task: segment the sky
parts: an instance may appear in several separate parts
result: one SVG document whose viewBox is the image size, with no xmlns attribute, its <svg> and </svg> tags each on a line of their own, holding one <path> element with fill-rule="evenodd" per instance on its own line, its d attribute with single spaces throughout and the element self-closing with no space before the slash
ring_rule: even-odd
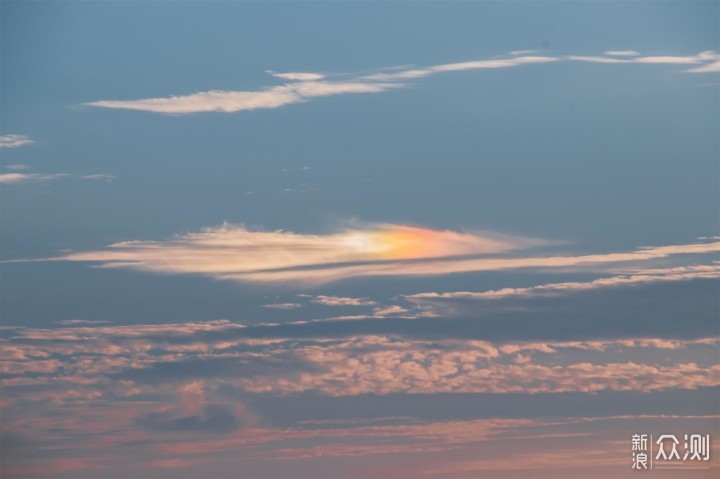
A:
<svg viewBox="0 0 720 479">
<path fill-rule="evenodd" d="M 518 2 L 222 1 L 0 1 L 0 385 L 0 476 L 10 478 L 254 478 L 282 479 L 499 478 L 718 477 L 720 434 L 720 292 L 720 141 L 720 4 L 715 1 Z M 682 470 L 632 470 L 632 435 L 711 435 L 710 458 Z"/>
</svg>

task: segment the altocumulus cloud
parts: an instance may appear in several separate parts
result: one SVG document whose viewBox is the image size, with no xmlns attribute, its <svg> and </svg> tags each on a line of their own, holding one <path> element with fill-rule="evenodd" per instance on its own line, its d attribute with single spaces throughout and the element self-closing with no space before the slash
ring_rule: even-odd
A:
<svg viewBox="0 0 720 479">
<path fill-rule="evenodd" d="M 161 384 L 184 387 L 183 408 L 173 408 L 153 417 L 158 427 L 199 429 L 220 427 L 217 418 L 229 416 L 222 410 L 205 408 L 204 389 L 221 383 L 249 393 L 270 393 L 283 395 L 311 392 L 332 396 L 368 394 L 464 392 L 484 393 L 596 392 L 605 390 L 644 391 L 720 386 L 720 370 L 715 353 L 718 338 L 668 339 L 645 337 L 582 341 L 515 341 L 497 342 L 463 339 L 420 340 L 374 335 L 337 338 L 291 338 L 255 339 L 242 335 L 246 329 L 227 321 L 200 323 L 122 326 L 86 326 L 51 329 L 17 329 L 6 334 L 3 340 L 2 367 L 7 400 L 57 401 L 109 397 L 122 385 L 126 397 L 149 394 Z M 23 387 L 34 385 L 37 392 L 31 397 L 23 396 Z"/>
</svg>

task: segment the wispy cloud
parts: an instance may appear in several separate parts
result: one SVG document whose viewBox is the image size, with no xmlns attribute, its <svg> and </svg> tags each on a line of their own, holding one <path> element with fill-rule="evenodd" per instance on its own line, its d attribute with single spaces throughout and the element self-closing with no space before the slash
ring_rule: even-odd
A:
<svg viewBox="0 0 720 479">
<path fill-rule="evenodd" d="M 117 178 L 115 176 L 106 174 L 79 175 L 63 173 L 44 174 L 42 173 L 4 173 L 0 175 L 0 184 L 14 184 L 33 183 L 54 181 L 65 178 L 75 178 L 89 180 L 112 182 Z"/>
<path fill-rule="evenodd" d="M 432 292 L 409 295 L 405 297 L 412 301 L 452 300 L 456 299 L 467 300 L 488 300 L 512 297 L 523 297 L 545 295 L 552 295 L 596 289 L 660 282 L 672 282 L 699 279 L 705 279 L 720 278 L 720 262 L 709 265 L 696 265 L 644 270 L 640 270 L 630 274 L 601 278 L 585 282 L 574 282 L 554 283 L 522 288 L 508 288 L 479 292 L 452 292 L 440 293 Z"/>
<path fill-rule="evenodd" d="M 361 79 L 370 80 L 386 81 L 391 80 L 405 80 L 425 77 L 439 73 L 448 72 L 485 69 L 494 69 L 514 67 L 522 65 L 544 63 L 548 63 L 560 61 L 561 59 L 556 57 L 540 56 L 515 56 L 510 58 L 498 59 L 493 59 L 463 62 L 458 63 L 442 64 L 425 68 L 409 69 L 391 73 L 379 73 L 360 77 Z"/>
<path fill-rule="evenodd" d="M 604 53 L 605 55 L 614 56 L 639 56 L 640 54 L 639 52 L 632 50 L 615 50 L 613 51 L 605 51 Z"/>
<path fill-rule="evenodd" d="M 27 165 L 21 164 L 14 164 L 10 165 L 4 165 L 4 168 L 14 171 L 20 171 L 27 170 L 31 169 L 31 167 Z"/>
<path fill-rule="evenodd" d="M 720 60 L 705 64 L 701 66 L 689 69 L 687 72 L 696 73 L 707 73 L 720 72 Z"/>
<path fill-rule="evenodd" d="M 270 309 L 274 309 L 287 310 L 301 308 L 303 304 L 288 302 L 290 303 L 282 303 L 266 304 L 262 306 L 262 307 Z"/>
<path fill-rule="evenodd" d="M 604 56 L 580 55 L 558 56 L 545 56 L 533 55 L 533 50 L 517 50 L 504 57 L 443 64 L 417 68 L 401 67 L 390 69 L 378 69 L 377 73 L 359 76 L 335 75 L 336 81 L 329 75 L 312 72 L 290 72 L 282 73 L 267 71 L 270 75 L 291 82 L 283 85 L 268 87 L 253 91 L 226 91 L 212 90 L 185 95 L 131 100 L 104 100 L 89 102 L 84 105 L 96 107 L 133 110 L 172 114 L 185 114 L 201 112 L 232 112 L 278 108 L 282 106 L 306 102 L 315 98 L 347 94 L 378 93 L 407 86 L 404 82 L 419 79 L 441 73 L 473 70 L 509 68 L 524 65 L 553 63 L 565 61 L 579 61 L 596 63 L 637 64 L 696 64 L 701 66 L 686 71 L 697 73 L 716 71 L 719 58 L 717 52 L 709 51 L 687 56 L 642 56 L 636 51 L 607 51 Z"/>
<path fill-rule="evenodd" d="M 325 75 L 317 73 L 301 72 L 297 72 L 279 73 L 271 71 L 266 72 L 275 77 L 287 80 L 298 81 L 316 81 L 324 79 Z"/>
<path fill-rule="evenodd" d="M 424 259 L 463 255 L 495 254 L 544 243 L 538 240 L 481 232 L 459 232 L 389 224 L 371 225 L 364 229 L 348 229 L 325 235 L 299 234 L 283 231 L 251 231 L 241 226 L 226 224 L 217 228 L 209 228 L 197 233 L 187 234 L 168 241 L 135 241 L 112 244 L 105 250 L 71 253 L 53 260 L 100 262 L 104 267 L 126 267 L 155 272 L 205 274 L 221 279 L 255 280 L 251 275 L 267 271 L 283 272 L 290 268 L 304 267 L 315 268 L 328 265 L 364 262 L 385 262 L 389 260 Z M 311 272 L 307 279 L 313 280 Z"/>
<path fill-rule="evenodd" d="M 300 268 L 296 269 L 276 270 L 220 275 L 221 279 L 235 279 L 241 281 L 272 282 L 306 282 L 321 283 L 355 277 L 370 276 L 428 276 L 470 272 L 536 268 L 547 269 L 578 268 L 591 271 L 601 269 L 611 264 L 654 260 L 680 254 L 704 254 L 720 251 L 720 243 L 705 243 L 644 248 L 629 252 L 573 256 L 499 258 L 487 257 L 483 258 L 435 259 L 424 261 L 386 261 L 374 263 L 343 265 L 331 265 L 310 269 Z"/>
<path fill-rule="evenodd" d="M 302 294 L 298 297 L 311 298 L 311 303 L 327 306 L 373 306 L 377 304 L 376 302 L 368 298 L 341 297 L 320 295 L 316 296 Z"/>
<path fill-rule="evenodd" d="M 116 243 L 97 251 L 74 252 L 43 260 L 16 260 L 12 261 L 64 261 L 97 262 L 103 267 L 128 268 L 161 273 L 208 275 L 217 279 L 257 282 L 292 282 L 314 284 L 361 276 L 390 276 L 439 275 L 466 272 L 535 268 L 583 268 L 587 270 L 597 270 L 613 264 L 644 262 L 683 254 L 705 254 L 720 251 L 720 242 L 712 242 L 639 248 L 633 251 L 569 256 L 541 256 L 507 257 L 508 252 L 549 244 L 545 241 L 483 232 L 461 232 L 388 224 L 377 224 L 361 229 L 347 229 L 328 234 L 300 234 L 284 231 L 251 231 L 241 226 L 227 224 L 163 241 L 133 241 Z"/>
<path fill-rule="evenodd" d="M 181 96 L 135 100 L 113 100 L 89 102 L 85 105 L 108 108 L 136 110 L 172 114 L 182 114 L 202 112 L 235 112 L 248 110 L 277 108 L 286 105 L 305 102 L 314 98 L 345 94 L 378 93 L 403 86 L 396 83 L 385 83 L 354 81 L 337 82 L 323 81 L 302 81 L 255 91 L 210 91 Z"/>
<path fill-rule="evenodd" d="M 44 182 L 51 181 L 70 176 L 69 174 L 50 174 L 28 173 L 4 173 L 0 175 L 0 184 L 13 184 L 33 182 Z"/>
<path fill-rule="evenodd" d="M 97 324 L 107 324 L 109 321 L 97 320 L 72 319 L 70 320 L 60 320 L 55 322 L 61 325 L 68 326 L 81 325 L 81 326 Z"/>
<path fill-rule="evenodd" d="M 117 177 L 113 175 L 105 174 L 93 174 L 89 175 L 82 175 L 78 177 L 82 179 L 110 182 L 114 181 Z"/>
<path fill-rule="evenodd" d="M 584 56 L 572 55 L 565 57 L 570 60 L 595 63 L 618 64 L 656 64 L 685 65 L 702 64 L 701 66 L 687 71 L 697 73 L 716 71 L 712 68 L 715 63 L 720 62 L 720 55 L 715 51 L 707 51 L 701 52 L 695 55 L 679 56 L 639 56 L 638 52 L 629 52 L 606 52 L 606 56 Z M 619 53 L 627 53 L 627 55 L 619 55 Z M 630 56 L 634 56 L 634 58 L 626 58 Z"/>
<path fill-rule="evenodd" d="M 30 144 L 35 143 L 25 135 L 13 134 L 8 134 L 6 135 L 0 135 L 0 148 L 16 148 Z"/>
</svg>

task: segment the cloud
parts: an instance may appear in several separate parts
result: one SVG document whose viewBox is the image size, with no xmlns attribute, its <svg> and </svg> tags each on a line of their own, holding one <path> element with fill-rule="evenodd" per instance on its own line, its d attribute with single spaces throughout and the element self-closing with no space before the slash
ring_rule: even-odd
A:
<svg viewBox="0 0 720 479">
<path fill-rule="evenodd" d="M 6 165 L 3 167 L 14 171 L 16 171 L 28 170 L 32 168 L 31 167 L 27 165 L 21 164 L 14 164 L 12 165 Z"/>
<path fill-rule="evenodd" d="M 289 282 L 317 284 L 355 277 L 370 276 L 397 276 L 442 275 L 456 273 L 534 268 L 539 269 L 576 268 L 594 270 L 607 265 L 649 261 L 676 255 L 713 253 L 720 250 L 720 242 L 713 242 L 640 248 L 635 251 L 571 256 L 547 256 L 507 257 L 510 251 L 548 244 L 544 241 L 485 232 L 460 232 L 390 224 L 375 224 L 362 229 L 348 229 L 328 234 L 299 234 L 286 231 L 250 231 L 244 227 L 227 224 L 180 236 L 166 241 L 130 241 L 112 244 L 103 250 L 67 253 L 53 258 L 34 260 L 8 260 L 8 262 L 55 261 L 97 262 L 103 268 L 128 268 L 165 274 L 202 274 L 218 279 L 251 282 Z"/>
<path fill-rule="evenodd" d="M 112 182 L 116 177 L 112 175 L 102 174 L 84 175 L 78 175 L 63 173 L 46 174 L 36 173 L 4 173 L 0 175 L 0 184 L 12 184 L 35 183 L 47 182 L 65 178 L 76 178 L 90 180 L 97 180 L 109 182 Z"/>
<path fill-rule="evenodd" d="M 630 274 L 597 279 L 587 282 L 576 282 L 554 283 L 522 288 L 508 288 L 479 292 L 473 292 L 421 293 L 405 296 L 412 301 L 437 300 L 451 299 L 474 300 L 490 300 L 511 297 L 523 297 L 558 294 L 619 286 L 662 282 L 683 281 L 697 279 L 711 279 L 720 278 L 720 263 L 715 263 L 711 265 L 698 265 L 640 271 Z"/>
<path fill-rule="evenodd" d="M 262 306 L 262 307 L 272 309 L 278 309 L 285 310 L 301 308 L 303 304 L 295 303 L 279 303 L 275 304 L 267 304 Z"/>
<path fill-rule="evenodd" d="M 79 177 L 82 179 L 95 180 L 109 182 L 113 182 L 117 177 L 113 175 L 105 174 L 94 174 L 90 175 L 84 175 Z"/>
<path fill-rule="evenodd" d="M 344 297 L 320 295 L 316 296 L 306 295 L 298 295 L 299 297 L 312 298 L 311 303 L 327 306 L 373 306 L 377 304 L 376 302 L 367 298 L 362 298 Z"/>
<path fill-rule="evenodd" d="M 141 427 L 164 432 L 181 432 L 185 431 L 198 432 L 225 433 L 231 432 L 240 427 L 241 422 L 231 409 L 220 405 L 209 404 L 203 407 L 202 410 L 190 415 L 177 415 L 171 411 L 167 412 L 153 413 L 148 413 L 137 418 L 137 425 Z"/>
<path fill-rule="evenodd" d="M 459 232 L 389 224 L 371 225 L 365 229 L 348 229 L 335 233 L 321 235 L 299 234 L 283 231 L 250 231 L 241 226 L 226 224 L 220 227 L 180 236 L 168 241 L 133 241 L 114 244 L 103 250 L 71 253 L 52 259 L 67 261 L 100 262 L 103 267 L 125 267 L 161 273 L 184 273 L 209 275 L 216 278 L 254 281 L 253 275 L 267 271 L 281 273 L 290 268 L 304 267 L 316 268 L 328 265 L 364 262 L 379 262 L 383 264 L 393 260 L 424 259 L 464 255 L 496 254 L 543 243 L 536 240 L 479 232 Z M 326 274 L 320 269 L 320 275 Z"/>
<path fill-rule="evenodd" d="M 375 317 L 384 317 L 391 316 L 402 315 L 409 312 L 409 310 L 405 308 L 398 305 L 390 305 L 392 306 L 381 307 L 375 308 L 374 313 Z"/>
<path fill-rule="evenodd" d="M 614 56 L 639 56 L 640 54 L 639 52 L 632 50 L 616 50 L 614 51 L 605 51 L 604 53 L 605 55 Z"/>
<path fill-rule="evenodd" d="M 705 73 L 720 72 L 720 60 L 714 62 L 703 65 L 692 69 L 686 70 L 687 72 L 696 73 Z"/>
<path fill-rule="evenodd" d="M 287 80 L 300 81 L 316 81 L 324 79 L 325 75 L 320 74 L 316 73 L 298 72 L 278 73 L 271 71 L 266 72 L 275 77 Z"/>
<path fill-rule="evenodd" d="M 208 462 L 208 459 L 199 458 L 191 459 L 162 459 L 149 461 L 146 463 L 149 467 L 158 468 L 179 468 L 177 469 L 185 468 Z"/>
<path fill-rule="evenodd" d="M 221 383 L 249 393 L 293 394 L 311 392 L 332 396 L 403 393 L 516 393 L 531 394 L 552 392 L 647 391 L 720 386 L 720 368 L 715 354 L 718 338 L 668 339 L 648 337 L 579 341 L 518 341 L 496 342 L 466 339 L 420 340 L 377 335 L 355 336 L 338 339 L 310 338 L 282 338 L 262 340 L 230 334 L 243 331 L 227 321 L 170 325 L 90 326 L 47 330 L 23 329 L 3 341 L 2 384 L 9 399 L 20 397 L 29 400 L 22 388 L 33 384 L 38 402 L 54 397 L 56 401 L 71 403 L 113 397 L 115 384 L 125 381 L 130 395 L 148 394 L 161 383 L 181 386 L 174 405 L 144 416 L 138 423 L 155 430 L 226 432 L 239 427 L 241 414 L 205 397 Z"/>
<path fill-rule="evenodd" d="M 72 320 L 62 320 L 56 321 L 57 324 L 66 325 L 64 326 L 80 325 L 103 324 L 109 323 L 108 321 L 98 320 L 70 319 Z"/>
<path fill-rule="evenodd" d="M 0 148 L 16 148 L 30 144 L 35 143 L 25 135 L 11 134 L 7 135 L 0 135 Z"/>
<path fill-rule="evenodd" d="M 589 62 L 593 63 L 616 64 L 623 64 L 632 63 L 634 60 L 626 59 L 622 59 L 609 57 L 591 56 L 586 56 L 572 55 L 567 57 L 567 59 L 575 61 Z"/>
<path fill-rule="evenodd" d="M 278 86 L 256 91 L 207 91 L 188 95 L 136 100 L 110 100 L 90 102 L 85 105 L 105 108 L 134 110 L 173 114 L 184 114 L 202 112 L 234 112 L 259 109 L 271 109 L 291 104 L 302 103 L 314 98 L 345 94 L 378 93 L 403 86 L 396 84 L 356 81 L 337 82 L 323 81 L 301 81 L 299 82 Z"/>
<path fill-rule="evenodd" d="M 618 56 L 625 57 L 639 55 L 637 52 L 605 52 L 606 56 L 581 56 L 573 55 L 565 57 L 570 60 L 595 63 L 616 64 L 668 64 L 675 65 L 704 64 L 699 67 L 685 71 L 699 73 L 717 71 L 716 63 L 720 62 L 720 54 L 714 51 L 707 51 L 701 52 L 695 55 L 681 56 L 636 56 L 633 58 L 617 58 Z M 628 53 L 622 55 L 619 53 Z"/>
<path fill-rule="evenodd" d="M 708 63 L 688 71 L 697 72 L 715 71 L 714 63 L 720 59 L 715 51 L 707 51 L 687 56 L 630 56 L 638 54 L 633 51 L 608 51 L 605 56 L 543 56 L 531 55 L 533 50 L 519 50 L 511 52 L 506 58 L 496 58 L 444 64 L 418 68 L 399 67 L 390 69 L 379 69 L 377 73 L 333 81 L 323 74 L 308 72 L 295 72 L 279 73 L 267 71 L 271 76 L 292 82 L 253 91 L 229 91 L 213 90 L 178 96 L 132 100 L 103 100 L 88 102 L 84 105 L 105 108 L 134 110 L 170 114 L 186 114 L 202 112 L 232 112 L 278 108 L 282 106 L 306 102 L 314 98 L 347 94 L 377 93 L 408 86 L 400 81 L 418 79 L 441 73 L 473 70 L 510 68 L 523 65 L 552 63 L 566 61 L 578 61 L 598 63 L 693 64 Z"/>
<path fill-rule="evenodd" d="M 654 260 L 682 254 L 705 254 L 720 251 L 720 242 L 710 243 L 664 246 L 644 248 L 629 252 L 571 256 L 527 257 L 440 258 L 421 261 L 385 261 L 373 263 L 342 265 L 331 265 L 312 268 L 281 269 L 253 272 L 220 274 L 218 278 L 257 282 L 310 282 L 321 283 L 335 281 L 347 278 L 369 276 L 427 276 L 484 271 L 496 271 L 518 269 L 550 269 L 575 268 L 592 271 L 611 264 Z"/>
<path fill-rule="evenodd" d="M 65 177 L 71 176 L 73 175 L 58 173 L 60 174 L 44 174 L 34 173 L 30 174 L 20 173 L 4 173 L 0 175 L 0 184 L 15 184 L 33 182 L 44 182 L 56 180 Z"/>
<path fill-rule="evenodd" d="M 386 81 L 393 80 L 403 80 L 427 77 L 434 74 L 446 72 L 486 69 L 495 69 L 513 67 L 529 64 L 548 63 L 560 61 L 560 58 L 543 56 L 518 56 L 504 59 L 496 59 L 473 61 L 438 65 L 419 69 L 410 69 L 392 73 L 380 73 L 364 76 L 359 78 L 366 80 Z"/>
</svg>

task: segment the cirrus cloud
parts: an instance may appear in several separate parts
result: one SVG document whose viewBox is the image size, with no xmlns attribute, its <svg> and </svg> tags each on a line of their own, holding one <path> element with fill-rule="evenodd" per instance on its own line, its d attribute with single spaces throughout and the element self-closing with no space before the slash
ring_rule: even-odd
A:
<svg viewBox="0 0 720 479">
<path fill-rule="evenodd" d="M 423 260 L 464 255 L 483 255 L 503 253 L 544 243 L 538 240 L 481 232 L 460 232 L 390 224 L 378 224 L 362 229 L 348 229 L 328 234 L 299 234 L 286 231 L 251 231 L 242 226 L 225 224 L 217 228 L 208 228 L 196 233 L 186 234 L 167 241 L 130 241 L 113 244 L 103 250 L 71 253 L 50 259 L 65 261 L 98 262 L 104 267 L 124 267 L 160 273 L 206 274 L 219 279 L 233 279 L 255 281 L 252 275 L 267 272 L 282 272 L 298 268 L 319 268 L 347 264 L 383 264 L 405 260 Z M 319 270 L 318 280 L 322 281 L 323 270 Z M 311 273 L 303 279 L 314 281 Z"/>
<path fill-rule="evenodd" d="M 67 253 L 53 258 L 9 260 L 10 262 L 45 261 L 93 262 L 107 268 L 128 268 L 165 274 L 202 274 L 218 279 L 265 283 L 286 282 L 317 284 L 355 277 L 372 276 L 398 276 L 439 275 L 468 272 L 537 268 L 545 269 L 570 268 L 597 269 L 612 264 L 643 262 L 677 255 L 714 253 L 720 250 L 720 242 L 711 242 L 639 248 L 633 251 L 578 255 L 507 257 L 511 251 L 550 244 L 546 241 L 484 232 L 462 232 L 389 224 L 378 224 L 362 229 L 348 229 L 328 234 L 301 234 L 284 231 L 250 231 L 244 227 L 227 224 L 183 235 L 164 241 L 129 241 L 112 244 L 106 248 L 94 251 Z"/>
<path fill-rule="evenodd" d="M 223 91 L 215 90 L 180 96 L 134 100 L 107 100 L 85 103 L 89 106 L 118 109 L 136 110 L 172 114 L 184 114 L 202 112 L 232 112 L 261 109 L 271 109 L 291 104 L 302 103 L 314 98 L 345 94 L 378 93 L 403 86 L 395 83 L 382 83 L 355 81 L 339 82 L 317 81 L 301 81 L 255 91 Z"/>
<path fill-rule="evenodd" d="M 88 102 L 84 105 L 104 108 L 134 110 L 170 114 L 186 114 L 202 112 L 234 112 L 261 109 L 272 109 L 291 104 L 303 103 L 315 98 L 345 94 L 378 93 L 408 86 L 400 81 L 419 79 L 441 73 L 475 70 L 512 68 L 524 65 L 553 63 L 571 61 L 612 64 L 663 64 L 700 65 L 686 71 L 694 73 L 717 72 L 720 55 L 714 51 L 705 51 L 694 55 L 676 56 L 663 55 L 643 56 L 632 50 L 605 51 L 605 56 L 582 55 L 550 56 L 532 55 L 530 50 L 519 50 L 502 57 L 411 68 L 402 67 L 361 76 L 341 76 L 339 80 L 328 79 L 328 75 L 311 72 L 295 72 L 279 73 L 267 71 L 271 76 L 292 82 L 282 85 L 247 91 L 230 91 L 212 90 L 177 96 L 128 100 L 101 100 Z"/>
<path fill-rule="evenodd" d="M 24 135 L 14 134 L 8 134 L 6 135 L 0 135 L 0 148 L 16 148 L 30 144 L 34 143 L 34 141 Z"/>
</svg>

